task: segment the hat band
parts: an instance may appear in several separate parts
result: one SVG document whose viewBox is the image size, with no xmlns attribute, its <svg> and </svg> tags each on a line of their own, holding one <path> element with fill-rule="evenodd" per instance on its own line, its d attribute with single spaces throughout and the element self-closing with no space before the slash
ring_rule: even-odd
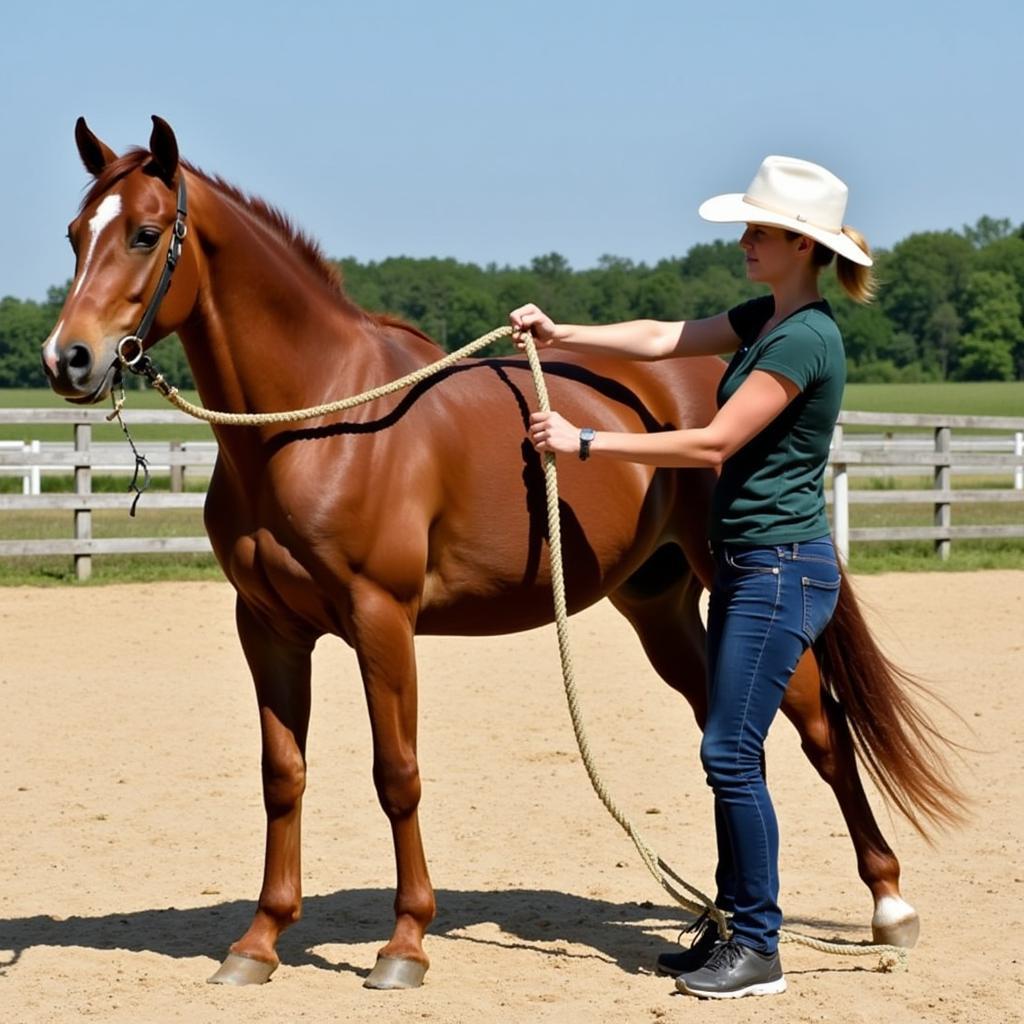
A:
<svg viewBox="0 0 1024 1024">
<path fill-rule="evenodd" d="M 842 224 L 838 228 L 833 225 L 811 220 L 800 214 L 795 214 L 759 200 L 747 193 L 743 196 L 745 202 L 768 211 L 828 232 L 832 234 L 842 234 Z"/>
</svg>

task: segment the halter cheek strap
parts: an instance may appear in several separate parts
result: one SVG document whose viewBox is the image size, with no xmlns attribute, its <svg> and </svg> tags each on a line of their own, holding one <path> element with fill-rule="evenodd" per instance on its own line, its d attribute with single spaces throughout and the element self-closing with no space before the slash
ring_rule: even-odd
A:
<svg viewBox="0 0 1024 1024">
<path fill-rule="evenodd" d="M 187 199 L 184 173 L 179 170 L 176 215 L 164 264 L 155 290 L 135 332 L 124 337 L 118 342 L 117 351 L 118 359 L 123 367 L 138 372 L 137 368 L 144 356 L 143 342 L 153 325 L 162 301 L 170 286 L 173 273 L 180 257 L 183 242 L 187 234 Z"/>
</svg>

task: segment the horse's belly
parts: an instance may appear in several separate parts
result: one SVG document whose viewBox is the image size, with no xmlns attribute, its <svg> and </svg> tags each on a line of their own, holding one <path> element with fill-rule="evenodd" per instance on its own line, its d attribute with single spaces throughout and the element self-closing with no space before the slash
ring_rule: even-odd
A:
<svg viewBox="0 0 1024 1024">
<path fill-rule="evenodd" d="M 425 633 L 490 635 L 531 629 L 552 620 L 552 583 L 546 497 L 542 478 L 511 494 L 507 486 L 500 495 L 474 494 L 464 515 L 458 502 L 432 530 L 430 564 L 424 582 L 417 630 Z M 569 609 L 574 612 L 593 603 L 623 583 L 671 531 L 671 508 L 676 483 L 674 474 L 625 463 L 588 466 L 562 459 L 567 465 L 560 475 L 559 515 L 562 563 Z"/>
</svg>

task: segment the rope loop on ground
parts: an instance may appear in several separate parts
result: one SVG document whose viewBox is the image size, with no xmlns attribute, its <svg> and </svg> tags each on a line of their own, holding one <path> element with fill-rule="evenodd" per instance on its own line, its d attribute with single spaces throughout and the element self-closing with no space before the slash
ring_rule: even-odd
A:
<svg viewBox="0 0 1024 1024">
<path fill-rule="evenodd" d="M 644 864 L 661 887 L 687 911 L 697 914 L 705 912 L 715 921 L 721 938 L 729 936 L 728 919 L 709 897 L 680 876 L 649 847 L 630 821 L 612 799 L 593 761 L 579 703 L 569 639 L 561 540 L 556 458 L 551 452 L 543 456 L 555 625 L 565 691 L 575 737 L 590 782 L 603 805 L 632 841 Z M 296 422 L 344 411 L 414 386 L 512 333 L 512 327 L 503 325 L 441 359 L 396 380 L 351 397 L 304 409 L 272 413 L 230 413 L 207 410 L 188 401 L 157 372 L 147 378 L 173 406 L 193 417 L 213 424 L 251 426 Z M 879 955 L 878 971 L 886 973 L 906 968 L 908 960 L 907 950 L 897 946 L 828 941 L 785 929 L 780 931 L 780 942 L 804 945 L 826 954 L 852 956 Z M 526 341 L 525 349 L 541 411 L 550 411 L 549 395 L 533 339 Z"/>
</svg>

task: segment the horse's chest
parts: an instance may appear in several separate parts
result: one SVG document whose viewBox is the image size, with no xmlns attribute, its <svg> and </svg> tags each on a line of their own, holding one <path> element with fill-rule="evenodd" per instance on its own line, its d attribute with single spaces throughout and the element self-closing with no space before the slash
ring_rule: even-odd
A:
<svg viewBox="0 0 1024 1024">
<path fill-rule="evenodd" d="M 288 625 L 291 629 L 305 633 L 344 632 L 339 627 L 338 602 L 344 596 L 334 593 L 330 598 L 323 592 L 315 577 L 305 547 L 291 538 L 283 537 L 271 529 L 263 527 L 238 536 L 233 540 L 225 564 L 227 575 L 243 601 L 276 626 Z"/>
</svg>

